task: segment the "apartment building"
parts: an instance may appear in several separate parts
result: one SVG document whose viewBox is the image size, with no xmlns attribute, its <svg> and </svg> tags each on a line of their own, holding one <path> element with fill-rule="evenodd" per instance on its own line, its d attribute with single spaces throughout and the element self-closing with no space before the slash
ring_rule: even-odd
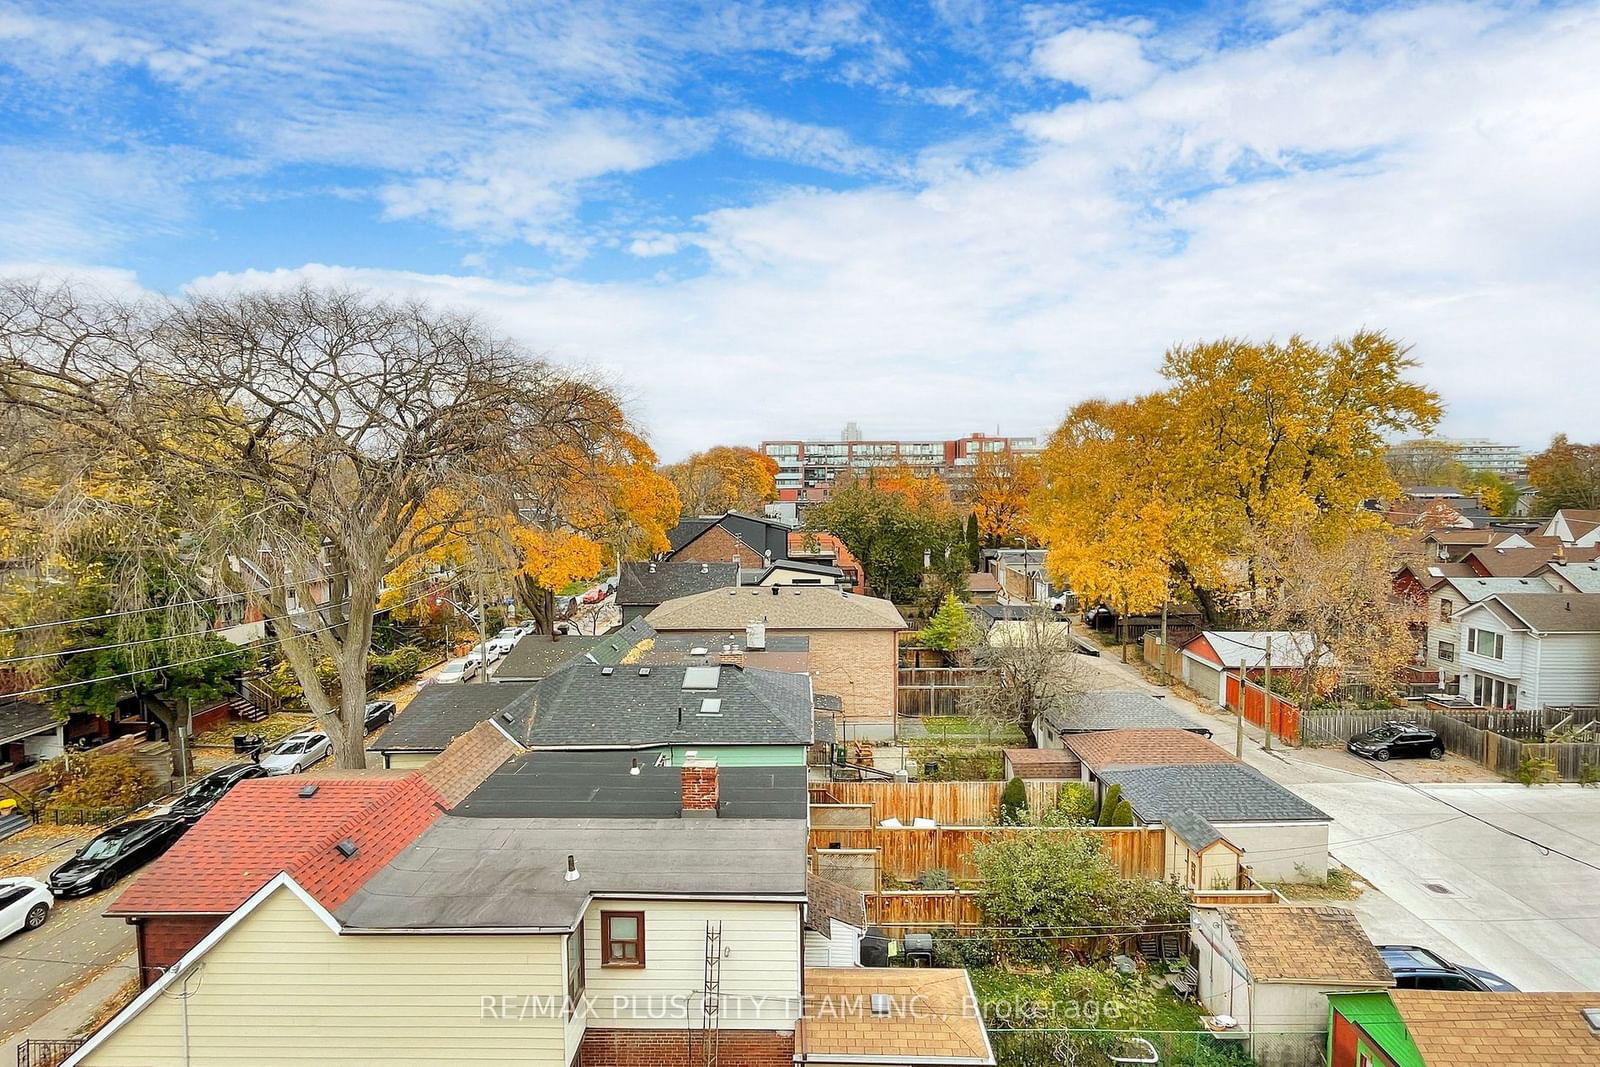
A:
<svg viewBox="0 0 1600 1067">
<path fill-rule="evenodd" d="M 875 470 L 903 465 L 922 471 L 958 476 L 965 469 L 975 464 L 983 453 L 1036 456 L 1043 448 L 1035 437 L 1010 437 L 973 433 L 954 439 L 864 439 L 852 425 L 837 439 L 791 440 L 771 440 L 760 442 L 760 451 L 778 463 L 777 486 L 781 500 L 809 499 L 820 489 L 825 492 L 841 474 L 863 476 Z"/>
</svg>

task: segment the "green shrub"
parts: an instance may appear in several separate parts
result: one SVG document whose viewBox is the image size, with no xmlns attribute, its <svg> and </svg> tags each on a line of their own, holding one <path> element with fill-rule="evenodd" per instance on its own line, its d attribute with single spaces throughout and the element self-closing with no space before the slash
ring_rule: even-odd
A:
<svg viewBox="0 0 1600 1067">
<path fill-rule="evenodd" d="M 1134 825 L 1134 815 L 1130 802 L 1123 797 L 1113 806 L 1108 817 L 1102 819 L 1101 825 L 1112 827 L 1130 827 Z"/>
<path fill-rule="evenodd" d="M 917 633 L 918 642 L 926 647 L 950 652 L 971 647 L 979 634 L 966 609 L 953 593 L 947 593 L 926 626 Z"/>
<path fill-rule="evenodd" d="M 1096 825 L 1105 826 L 1115 825 L 1111 820 L 1115 815 L 1118 803 L 1122 800 L 1120 784 L 1113 783 L 1105 789 L 1101 799 Z"/>
<path fill-rule="evenodd" d="M 954 889 L 954 882 L 948 871 L 942 868 L 933 868 L 922 872 L 918 879 L 918 886 L 925 891 L 942 891 Z"/>
<path fill-rule="evenodd" d="M 1592 763 L 1583 763 L 1579 769 L 1578 782 L 1582 787 L 1589 788 L 1600 786 L 1600 765 Z"/>
<path fill-rule="evenodd" d="M 1013 777 L 1006 785 L 1001 796 L 997 820 L 998 825 L 1025 825 L 1029 820 L 1029 806 L 1025 782 L 1019 777 Z"/>
<path fill-rule="evenodd" d="M 1556 777 L 1556 766 L 1554 760 L 1530 751 L 1523 754 L 1519 762 L 1514 776 L 1515 780 L 1527 787 L 1553 782 Z"/>
<path fill-rule="evenodd" d="M 1074 825 L 1090 825 L 1094 823 L 1097 815 L 1097 803 L 1093 788 L 1081 783 L 1065 783 L 1059 795 L 1053 821 L 1057 824 Z"/>
</svg>

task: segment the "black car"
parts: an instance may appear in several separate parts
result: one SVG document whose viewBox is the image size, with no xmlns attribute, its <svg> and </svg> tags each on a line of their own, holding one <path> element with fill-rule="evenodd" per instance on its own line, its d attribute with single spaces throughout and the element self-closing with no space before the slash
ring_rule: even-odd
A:
<svg viewBox="0 0 1600 1067">
<path fill-rule="evenodd" d="M 1445 745 L 1436 731 L 1411 722 L 1386 722 L 1379 726 L 1355 736 L 1347 744 L 1348 751 L 1365 758 L 1386 761 L 1392 758 L 1409 758 L 1424 757 L 1441 760 L 1445 753 Z"/>
<path fill-rule="evenodd" d="M 1493 992 L 1519 992 L 1517 988 L 1493 972 L 1453 964 L 1427 949 L 1408 945 L 1377 946 L 1378 952 L 1395 976 L 1397 988 L 1452 991 Z"/>
<path fill-rule="evenodd" d="M 209 774 L 195 782 L 184 795 L 172 805 L 169 814 L 191 823 L 195 822 L 213 806 L 230 790 L 241 781 L 268 776 L 268 772 L 255 763 L 230 765 Z"/>
<path fill-rule="evenodd" d="M 392 701 L 383 700 L 370 702 L 365 707 L 365 731 L 370 732 L 392 721 L 396 710 L 396 704 Z"/>
<path fill-rule="evenodd" d="M 104 831 L 89 842 L 73 857 L 50 874 L 47 885 L 56 897 L 84 895 L 107 888 L 124 875 L 153 860 L 169 849 L 189 827 L 183 818 L 161 816 L 147 819 L 129 821 Z"/>
</svg>

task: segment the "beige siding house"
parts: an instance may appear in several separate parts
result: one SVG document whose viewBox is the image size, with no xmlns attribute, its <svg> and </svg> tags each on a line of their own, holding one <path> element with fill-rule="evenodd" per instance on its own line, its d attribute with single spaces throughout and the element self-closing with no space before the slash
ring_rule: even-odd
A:
<svg viewBox="0 0 1600 1067">
<path fill-rule="evenodd" d="M 742 633 L 798 634 L 809 638 L 809 668 L 815 692 L 839 695 L 843 706 L 842 720 L 848 738 L 891 735 L 895 719 L 898 678 L 898 635 L 907 625 L 892 603 L 830 587 L 804 586 L 774 586 L 714 590 L 666 602 L 646 616 L 648 624 L 659 632 L 688 631 Z"/>
</svg>

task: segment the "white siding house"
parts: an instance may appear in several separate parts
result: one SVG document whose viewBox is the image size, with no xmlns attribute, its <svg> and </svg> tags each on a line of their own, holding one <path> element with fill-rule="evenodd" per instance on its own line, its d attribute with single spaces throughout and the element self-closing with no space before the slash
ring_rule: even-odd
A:
<svg viewBox="0 0 1600 1067">
<path fill-rule="evenodd" d="M 1456 617 L 1466 608 L 1498 593 L 1550 593 L 1555 589 L 1551 583 L 1541 578 L 1500 578 L 1454 577 L 1439 579 L 1427 592 L 1426 609 L 1427 638 L 1426 667 L 1440 672 L 1442 681 L 1447 685 L 1458 680 L 1462 672 L 1462 657 L 1465 650 L 1465 634 Z M 1471 696 L 1470 685 L 1459 691 Z"/>
<path fill-rule="evenodd" d="M 1461 692 L 1483 706 L 1535 710 L 1544 707 L 1600 703 L 1600 594 L 1550 593 L 1494 594 L 1459 613 Z"/>
</svg>

